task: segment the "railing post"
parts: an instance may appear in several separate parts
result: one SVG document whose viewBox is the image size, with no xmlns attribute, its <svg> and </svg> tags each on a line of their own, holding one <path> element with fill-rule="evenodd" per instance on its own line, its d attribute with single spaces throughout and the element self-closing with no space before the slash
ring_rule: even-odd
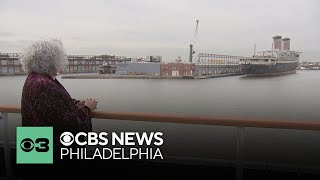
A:
<svg viewBox="0 0 320 180">
<path fill-rule="evenodd" d="M 4 113 L 2 112 L 3 125 L 3 129 L 4 145 L 5 166 L 6 178 L 7 176 L 10 180 L 12 178 L 12 174 L 11 157 L 11 150 L 10 145 L 9 132 L 8 117 L 8 113 Z"/>
<path fill-rule="evenodd" d="M 242 180 L 243 178 L 243 173 L 244 155 L 244 127 L 236 127 L 237 150 L 236 153 L 236 179 L 238 180 Z"/>
</svg>

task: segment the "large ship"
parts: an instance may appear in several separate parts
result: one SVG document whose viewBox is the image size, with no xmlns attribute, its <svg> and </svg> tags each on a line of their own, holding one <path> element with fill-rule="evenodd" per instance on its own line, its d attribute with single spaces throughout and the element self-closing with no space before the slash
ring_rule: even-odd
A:
<svg viewBox="0 0 320 180">
<path fill-rule="evenodd" d="M 290 39 L 286 38 L 282 39 L 282 36 L 273 36 L 273 49 L 268 51 L 263 51 L 249 58 L 244 58 L 240 59 L 240 65 L 241 71 L 245 74 L 249 76 L 261 76 L 280 75 L 284 74 L 295 73 L 298 66 L 300 52 L 292 51 L 290 49 Z"/>
</svg>

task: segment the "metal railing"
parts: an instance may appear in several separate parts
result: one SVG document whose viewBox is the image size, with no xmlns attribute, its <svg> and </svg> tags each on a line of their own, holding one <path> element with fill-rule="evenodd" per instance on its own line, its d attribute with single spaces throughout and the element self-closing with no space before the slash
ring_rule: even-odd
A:
<svg viewBox="0 0 320 180">
<path fill-rule="evenodd" d="M 278 120 L 258 119 L 240 118 L 212 117 L 204 116 L 200 116 L 169 114 L 144 113 L 114 112 L 109 112 L 95 111 L 90 114 L 92 118 L 104 119 L 127 120 L 134 121 L 155 122 L 172 123 L 189 124 L 208 125 L 231 126 L 236 127 L 236 138 L 237 142 L 236 147 L 236 178 L 241 180 L 243 176 L 244 132 L 244 127 L 268 128 L 285 129 L 305 130 L 309 130 L 320 131 L 320 121 L 297 121 L 289 120 L 291 121 Z M 20 113 L 21 109 L 17 107 L 4 106 L 0 106 L 0 111 L 1 113 L 0 120 L 4 121 L 3 125 L 4 125 L 3 132 L 4 142 L 2 142 L 4 147 L 5 158 L 6 172 L 6 176 L 12 176 L 11 168 L 11 163 L 10 158 L 11 156 L 10 147 L 8 125 L 8 113 Z"/>
</svg>

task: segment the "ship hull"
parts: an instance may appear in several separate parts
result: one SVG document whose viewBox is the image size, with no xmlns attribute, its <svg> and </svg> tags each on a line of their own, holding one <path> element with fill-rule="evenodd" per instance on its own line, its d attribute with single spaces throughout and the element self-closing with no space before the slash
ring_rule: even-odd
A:
<svg viewBox="0 0 320 180">
<path fill-rule="evenodd" d="M 278 63 L 273 65 L 255 64 L 250 64 L 240 65 L 242 73 L 248 76 L 268 76 L 281 75 L 295 73 L 298 66 L 298 62 L 293 62 L 291 63 Z"/>
</svg>

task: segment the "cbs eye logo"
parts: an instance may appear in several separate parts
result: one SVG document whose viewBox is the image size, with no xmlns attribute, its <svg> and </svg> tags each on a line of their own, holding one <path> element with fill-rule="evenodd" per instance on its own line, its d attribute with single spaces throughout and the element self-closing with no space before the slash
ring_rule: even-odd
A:
<svg viewBox="0 0 320 180">
<path fill-rule="evenodd" d="M 74 137 L 72 133 L 68 132 L 65 132 L 60 135 L 60 140 L 61 144 L 63 144 L 65 146 L 70 146 L 74 141 Z"/>
<path fill-rule="evenodd" d="M 48 152 L 49 150 L 49 139 L 45 138 L 37 138 L 34 143 L 33 140 L 29 138 L 26 138 L 22 140 L 20 144 L 20 148 L 25 152 L 30 152 L 34 149 L 38 152 Z"/>
</svg>

